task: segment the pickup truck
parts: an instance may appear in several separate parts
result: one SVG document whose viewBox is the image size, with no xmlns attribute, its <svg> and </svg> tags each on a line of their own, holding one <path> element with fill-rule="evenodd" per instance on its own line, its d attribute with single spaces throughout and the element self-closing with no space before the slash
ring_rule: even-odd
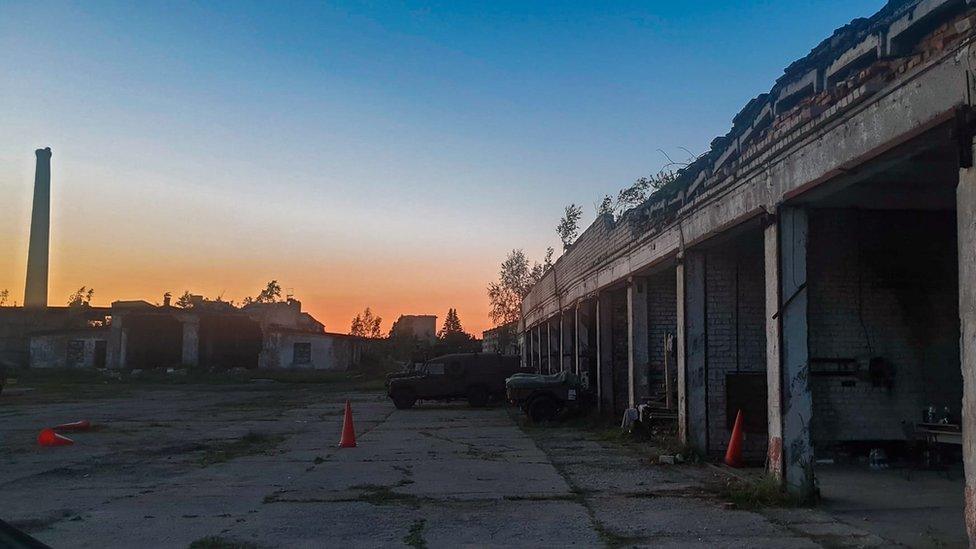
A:
<svg viewBox="0 0 976 549">
<path fill-rule="evenodd" d="M 553 375 L 531 374 L 517 373 L 506 380 L 506 397 L 508 402 L 518 407 L 535 423 L 553 420 L 564 412 L 581 410 L 587 408 L 592 400 L 588 391 L 584 389 L 576 375 L 567 370 Z"/>
</svg>

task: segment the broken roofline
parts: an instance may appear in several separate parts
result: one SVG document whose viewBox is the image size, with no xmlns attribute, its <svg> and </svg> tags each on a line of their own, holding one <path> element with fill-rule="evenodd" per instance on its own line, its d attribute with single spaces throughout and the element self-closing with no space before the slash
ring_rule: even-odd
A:
<svg viewBox="0 0 976 549">
<path fill-rule="evenodd" d="M 605 214 L 598 217 L 532 289 L 522 304 L 524 328 L 557 311 L 545 306 L 556 299 L 559 309 L 625 278 L 634 270 L 614 268 L 643 244 L 661 245 L 669 251 L 646 254 L 656 256 L 643 268 L 656 263 L 728 225 L 716 224 L 697 236 L 681 234 L 681 222 L 698 216 L 704 204 L 720 207 L 716 200 L 750 203 L 750 211 L 728 221 L 732 224 L 773 210 L 777 204 L 805 187 L 823 181 L 839 168 L 866 159 L 903 135 L 917 135 L 951 119 L 951 110 L 966 106 L 968 97 L 964 78 L 958 82 L 960 70 L 945 66 L 970 42 L 976 17 L 968 0 L 893 0 L 870 18 L 858 19 L 834 32 L 803 58 L 791 64 L 769 92 L 754 98 L 734 117 L 731 132 L 713 140 L 711 150 L 678 172 L 678 178 L 650 196 L 644 203 L 625 212 L 617 222 Z M 887 125 L 887 135 L 865 138 L 849 146 L 837 145 L 841 138 L 835 129 L 847 123 L 862 131 L 870 123 Z M 863 114 L 866 109 L 884 102 L 890 110 L 903 110 L 903 105 L 889 98 L 900 93 L 903 103 L 910 100 L 924 107 L 898 121 L 877 113 Z M 924 79 L 929 89 L 913 94 L 899 90 L 914 79 L 918 88 Z M 795 154 L 805 147 L 822 156 L 817 160 Z M 811 143 L 815 137 L 835 139 L 836 143 Z M 766 190 L 754 185 L 760 179 L 766 179 Z M 933 47 L 918 52 L 919 43 Z M 569 296 L 562 295 L 567 288 L 576 290 Z M 794 163 L 793 171 L 783 163 Z"/>
</svg>

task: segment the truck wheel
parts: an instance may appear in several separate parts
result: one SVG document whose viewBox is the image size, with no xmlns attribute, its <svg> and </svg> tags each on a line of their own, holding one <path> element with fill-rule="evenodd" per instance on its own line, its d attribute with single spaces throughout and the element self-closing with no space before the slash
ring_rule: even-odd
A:
<svg viewBox="0 0 976 549">
<path fill-rule="evenodd" d="M 487 389 L 482 386 L 475 386 L 468 389 L 467 398 L 469 405 L 473 407 L 483 407 L 488 404 L 489 396 Z"/>
<path fill-rule="evenodd" d="M 533 423 L 539 423 L 555 419 L 558 411 L 558 406 L 554 399 L 550 397 L 538 397 L 529 404 L 528 409 L 528 414 Z"/>
<path fill-rule="evenodd" d="M 416 397 L 410 390 L 402 390 L 394 393 L 391 397 L 397 409 L 407 409 L 412 407 L 416 401 Z"/>
</svg>

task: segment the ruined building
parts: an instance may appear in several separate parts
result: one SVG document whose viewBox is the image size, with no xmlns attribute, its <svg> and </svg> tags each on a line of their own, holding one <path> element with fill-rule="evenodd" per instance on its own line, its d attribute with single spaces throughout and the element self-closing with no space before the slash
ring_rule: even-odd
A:
<svg viewBox="0 0 976 549">
<path fill-rule="evenodd" d="M 967 0 L 893 0 L 872 17 L 854 20 L 788 67 L 769 92 L 755 97 L 733 118 L 731 131 L 713 141 L 709 151 L 679 173 L 679 178 L 618 219 L 599 217 L 523 300 L 520 334 L 523 362 L 545 372 L 577 370 L 597 393 L 601 408 L 610 414 L 646 401 L 675 410 L 681 440 L 716 458 L 724 453 L 737 409 L 746 415 L 746 453 L 797 492 L 813 491 L 817 476 L 815 458 L 842 444 L 905 439 L 905 425 L 915 425 L 930 404 L 961 419 L 966 473 L 967 528 L 976 540 L 976 454 L 973 407 L 976 402 L 976 173 L 974 161 L 976 82 L 976 8 Z"/>
<path fill-rule="evenodd" d="M 37 158 L 24 307 L 0 307 L 0 368 L 106 368 L 124 370 L 167 367 L 219 369 L 242 368 L 347 370 L 359 365 L 365 345 L 363 338 L 326 332 L 323 325 L 301 309 L 301 303 L 293 299 L 276 303 L 252 303 L 240 309 L 222 301 L 209 301 L 194 295 L 189 307 L 172 307 L 167 296 L 163 305 L 159 306 L 143 301 L 116 301 L 109 307 L 49 307 L 47 297 L 50 224 L 50 148 L 36 150 Z"/>
<path fill-rule="evenodd" d="M 437 327 L 436 329 L 437 315 L 400 315 L 391 327 L 390 336 L 402 336 L 411 337 L 419 341 L 427 343 L 433 343 L 436 339 Z"/>
</svg>

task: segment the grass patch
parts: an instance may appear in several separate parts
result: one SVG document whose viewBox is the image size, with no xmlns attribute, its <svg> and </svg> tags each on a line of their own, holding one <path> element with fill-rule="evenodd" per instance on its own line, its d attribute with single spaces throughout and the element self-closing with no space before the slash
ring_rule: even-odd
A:
<svg viewBox="0 0 976 549">
<path fill-rule="evenodd" d="M 271 435 L 249 432 L 237 440 L 218 443 L 207 447 L 200 461 L 201 466 L 205 467 L 213 464 L 226 462 L 236 458 L 249 455 L 266 454 L 277 447 L 286 437 L 279 435 Z"/>
<path fill-rule="evenodd" d="M 189 545 L 189 549 L 256 549 L 260 546 L 249 542 L 244 542 L 220 536 L 207 536 L 194 541 Z"/>
<path fill-rule="evenodd" d="M 360 501 L 368 503 L 375 506 L 394 505 L 401 504 L 415 506 L 419 504 L 421 498 L 413 495 L 394 492 L 390 486 L 367 484 L 349 487 L 352 489 L 361 491 L 360 495 L 353 500 Z"/>
<path fill-rule="evenodd" d="M 783 489 L 780 482 L 770 475 L 766 475 L 755 481 L 749 481 L 737 478 L 728 479 L 720 492 L 721 497 L 742 509 L 754 509 L 768 507 L 795 507 L 806 506 L 812 503 L 796 495 L 790 493 Z"/>
<path fill-rule="evenodd" d="M 423 534 L 426 527 L 426 519 L 418 519 L 413 522 L 408 531 L 408 533 L 402 540 L 405 545 L 418 549 L 424 549 L 428 546 L 424 538 Z"/>
</svg>

